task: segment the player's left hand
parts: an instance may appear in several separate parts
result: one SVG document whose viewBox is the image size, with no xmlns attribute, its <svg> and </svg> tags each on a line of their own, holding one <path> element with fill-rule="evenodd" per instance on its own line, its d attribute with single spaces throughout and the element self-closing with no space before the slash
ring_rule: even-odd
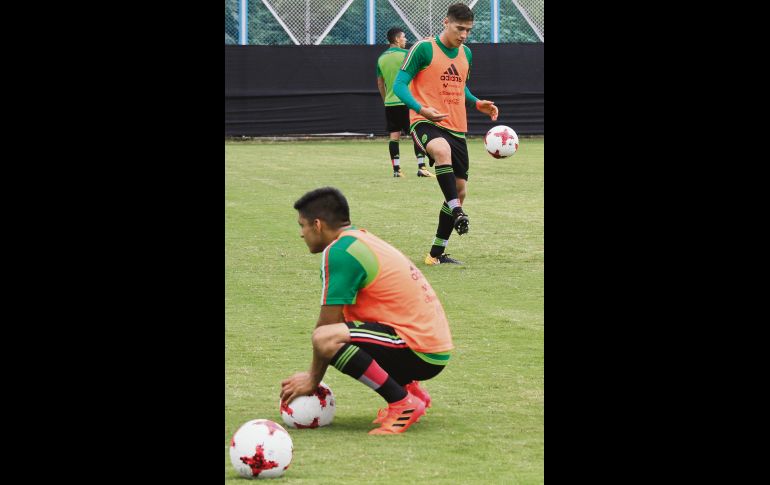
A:
<svg viewBox="0 0 770 485">
<path fill-rule="evenodd" d="M 492 101 L 484 100 L 478 100 L 476 104 L 477 110 L 490 116 L 492 121 L 496 121 L 498 117 L 499 111 Z"/>
<path fill-rule="evenodd" d="M 282 402 L 289 403 L 296 397 L 304 395 L 311 395 L 316 389 L 318 385 L 313 380 L 308 372 L 300 372 L 281 382 L 282 389 L 281 390 L 280 397 Z"/>
</svg>

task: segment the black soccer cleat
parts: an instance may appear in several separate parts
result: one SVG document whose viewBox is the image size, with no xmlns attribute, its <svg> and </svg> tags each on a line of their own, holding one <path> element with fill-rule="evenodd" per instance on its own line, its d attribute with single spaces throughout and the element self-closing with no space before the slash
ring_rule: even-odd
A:
<svg viewBox="0 0 770 485">
<path fill-rule="evenodd" d="M 451 264 L 456 264 L 460 265 L 464 264 L 460 261 L 450 257 L 448 254 L 443 254 L 443 253 L 437 257 L 432 257 L 430 254 L 426 255 L 425 262 L 428 265 Z"/>
<path fill-rule="evenodd" d="M 459 235 L 463 235 L 469 231 L 469 220 L 468 215 L 463 212 L 462 208 L 458 207 L 453 210 L 453 224 L 454 228 Z"/>
</svg>

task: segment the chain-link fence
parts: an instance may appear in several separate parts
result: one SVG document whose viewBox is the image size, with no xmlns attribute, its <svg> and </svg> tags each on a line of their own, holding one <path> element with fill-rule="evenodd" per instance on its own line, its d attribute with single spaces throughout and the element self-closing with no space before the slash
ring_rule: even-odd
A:
<svg viewBox="0 0 770 485">
<path fill-rule="evenodd" d="M 402 27 L 410 44 L 422 38 L 440 33 L 443 29 L 443 22 L 448 6 L 458 0 L 225 0 L 225 44 L 279 45 L 370 44 L 387 44 L 386 33 L 390 27 Z M 463 0 L 474 12 L 474 26 L 467 43 L 509 42 L 544 42 L 544 0 Z"/>
<path fill-rule="evenodd" d="M 540 40 L 544 42 L 544 0 L 512 0 L 512 3 L 516 6 L 520 13 L 530 25 Z M 501 3 L 508 3 L 501 0 Z"/>
</svg>

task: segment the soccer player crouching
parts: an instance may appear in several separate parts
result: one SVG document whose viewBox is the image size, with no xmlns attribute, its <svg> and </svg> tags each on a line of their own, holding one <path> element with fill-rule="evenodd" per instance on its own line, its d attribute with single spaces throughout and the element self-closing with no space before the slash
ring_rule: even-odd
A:
<svg viewBox="0 0 770 485">
<path fill-rule="evenodd" d="M 370 387 L 389 404 L 380 410 L 374 422 L 381 425 L 368 433 L 376 436 L 403 433 L 425 413 L 425 408 L 431 406 L 431 397 L 418 382 L 436 377 L 447 365 L 453 345 L 447 318 L 436 293 L 415 264 L 394 247 L 370 233 L 351 224 L 348 203 L 340 191 L 330 186 L 306 193 L 295 204 L 302 237 L 312 254 L 322 253 L 321 264 L 322 293 L 320 314 L 312 336 L 313 356 L 309 371 L 297 373 L 282 382 L 281 401 L 289 404 L 296 396 L 312 394 L 324 376 L 329 364 Z"/>
</svg>

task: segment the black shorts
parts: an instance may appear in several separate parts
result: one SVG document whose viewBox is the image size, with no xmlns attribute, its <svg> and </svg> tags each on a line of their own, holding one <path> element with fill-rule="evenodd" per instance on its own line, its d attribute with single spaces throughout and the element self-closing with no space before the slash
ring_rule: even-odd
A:
<svg viewBox="0 0 770 485">
<path fill-rule="evenodd" d="M 414 380 L 421 381 L 431 379 L 440 373 L 446 365 L 438 365 L 429 363 L 408 347 L 404 341 L 400 338 L 393 328 L 384 324 L 373 322 L 362 322 L 346 322 L 351 336 L 351 343 L 366 351 L 397 383 L 403 386 Z M 422 354 L 426 359 L 437 354 Z M 448 355 L 444 357 L 448 360 Z"/>
<path fill-rule="evenodd" d="M 444 138 L 449 144 L 451 151 L 452 166 L 456 178 L 468 180 L 469 160 L 466 142 L 465 138 L 460 138 L 433 124 L 428 122 L 421 122 L 416 124 L 411 134 L 415 142 L 419 145 L 421 149 L 427 153 L 425 146 L 432 140 L 436 138 Z M 431 167 L 436 161 L 428 155 Z"/>
<path fill-rule="evenodd" d="M 403 131 L 404 134 L 408 134 L 410 125 L 409 114 L 409 108 L 404 105 L 398 105 L 394 106 L 385 106 L 386 122 L 386 128 L 389 133 Z"/>
</svg>

